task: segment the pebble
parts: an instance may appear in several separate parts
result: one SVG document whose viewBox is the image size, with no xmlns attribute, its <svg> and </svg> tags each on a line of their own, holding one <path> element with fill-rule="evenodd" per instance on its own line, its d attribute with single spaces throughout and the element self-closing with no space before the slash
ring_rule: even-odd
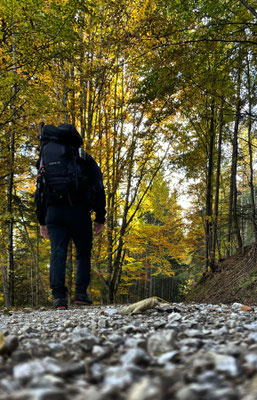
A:
<svg viewBox="0 0 257 400">
<path fill-rule="evenodd" d="M 114 387 L 118 389 L 123 389 L 129 385 L 133 382 L 133 377 L 126 367 L 116 366 L 112 366 L 114 367 L 109 367 L 107 368 L 104 380 L 104 384 L 108 386 Z"/>
<path fill-rule="evenodd" d="M 129 349 L 121 358 L 121 361 L 125 366 L 129 364 L 141 365 L 146 366 L 149 364 L 151 358 L 149 356 L 143 349 L 139 348 Z"/>
<path fill-rule="evenodd" d="M 155 354 L 167 352 L 173 349 L 175 342 L 176 336 L 176 332 L 173 330 L 163 330 L 155 333 L 154 333 L 148 337 L 147 342 L 147 349 L 150 354 Z"/>
<path fill-rule="evenodd" d="M 178 322 L 182 320 L 182 316 L 178 313 L 171 313 L 168 317 L 168 321 L 171 322 Z"/>
</svg>

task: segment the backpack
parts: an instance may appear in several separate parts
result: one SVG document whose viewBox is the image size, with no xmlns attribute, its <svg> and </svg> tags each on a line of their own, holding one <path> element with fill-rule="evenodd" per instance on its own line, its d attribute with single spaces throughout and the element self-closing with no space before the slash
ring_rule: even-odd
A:
<svg viewBox="0 0 257 400">
<path fill-rule="evenodd" d="M 83 142 L 79 134 L 73 125 L 67 124 L 63 124 L 56 127 L 53 125 L 45 125 L 40 138 L 40 146 L 39 171 L 37 179 L 37 188 L 43 202 L 45 198 L 48 205 L 70 204 L 71 206 L 80 203 L 86 204 L 90 209 L 91 189 L 89 179 L 89 171 L 86 170 L 86 163 L 79 155 L 79 148 Z"/>
</svg>

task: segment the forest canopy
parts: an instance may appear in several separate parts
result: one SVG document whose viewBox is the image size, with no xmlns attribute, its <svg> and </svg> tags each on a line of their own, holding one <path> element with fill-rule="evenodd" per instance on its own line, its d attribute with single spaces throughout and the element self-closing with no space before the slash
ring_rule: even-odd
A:
<svg viewBox="0 0 257 400">
<path fill-rule="evenodd" d="M 83 151 L 93 156 L 102 169 L 106 193 L 107 211 L 106 229 L 102 237 L 94 238 L 91 293 L 96 302 L 126 302 L 156 295 L 172 301 L 181 299 L 186 290 L 203 272 L 216 270 L 219 261 L 257 240 L 256 203 L 256 157 L 257 153 L 256 116 L 256 88 L 257 14 L 253 1 L 169 0 L 94 0 L 2 0 L 0 4 L 0 245 L 0 303 L 11 306 L 48 304 L 50 296 L 48 283 L 49 243 L 41 237 L 35 214 L 34 195 L 37 170 L 35 166 L 39 155 L 37 127 L 41 121 L 50 124 L 73 123 L 85 141 Z M 70 243 L 67 265 L 67 280 L 70 297 L 74 289 L 72 285 L 76 262 L 74 245 Z"/>
</svg>

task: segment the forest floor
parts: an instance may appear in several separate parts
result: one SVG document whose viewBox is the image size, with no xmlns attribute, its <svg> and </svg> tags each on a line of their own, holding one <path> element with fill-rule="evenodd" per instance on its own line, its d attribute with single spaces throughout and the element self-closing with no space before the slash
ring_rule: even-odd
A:
<svg viewBox="0 0 257 400">
<path fill-rule="evenodd" d="M 238 253 L 226 259 L 217 266 L 217 272 L 205 274 L 201 279 L 189 292 L 186 297 L 186 302 L 214 303 L 212 304 L 222 303 L 231 304 L 235 302 L 239 302 L 251 305 L 257 305 L 257 243 L 244 248 L 244 253 Z"/>
<path fill-rule="evenodd" d="M 232 305 L 184 304 L 159 304 L 155 308 L 136 315 L 120 315 L 122 306 L 94 306 L 78 309 L 72 308 L 66 311 L 24 309 L 19 311 L 0 312 L 0 400 L 170 400 L 255 400 L 257 396 L 257 310 L 242 311 L 242 305 L 236 302 Z"/>
</svg>

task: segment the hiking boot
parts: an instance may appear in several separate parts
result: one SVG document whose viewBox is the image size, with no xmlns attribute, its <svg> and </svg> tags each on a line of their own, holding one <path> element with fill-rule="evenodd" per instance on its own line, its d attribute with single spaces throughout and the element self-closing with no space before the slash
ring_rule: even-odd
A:
<svg viewBox="0 0 257 400">
<path fill-rule="evenodd" d="M 68 308 L 68 304 L 66 298 L 58 298 L 54 299 L 54 305 L 57 310 L 66 310 Z"/>
<path fill-rule="evenodd" d="M 88 297 L 87 293 L 76 293 L 75 296 L 74 303 L 77 305 L 82 306 L 86 305 L 90 305 L 92 304 L 92 300 Z"/>
</svg>

